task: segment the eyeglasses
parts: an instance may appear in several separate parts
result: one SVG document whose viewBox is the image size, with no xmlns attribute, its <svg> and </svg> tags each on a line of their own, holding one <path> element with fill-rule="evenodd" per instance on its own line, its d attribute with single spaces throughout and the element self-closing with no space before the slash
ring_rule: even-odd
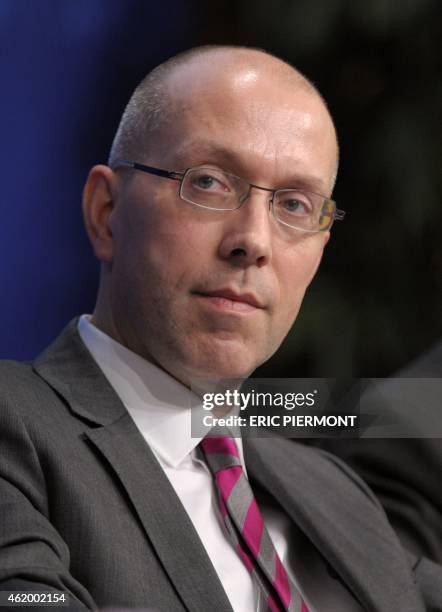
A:
<svg viewBox="0 0 442 612">
<path fill-rule="evenodd" d="M 123 166 L 180 182 L 179 196 L 184 200 L 202 208 L 217 211 L 230 211 L 239 209 L 249 197 L 252 188 L 259 189 L 270 193 L 269 206 L 275 219 L 283 225 L 293 229 L 314 233 L 329 230 L 335 220 L 344 220 L 345 211 L 337 209 L 336 204 L 333 200 L 321 195 L 299 189 L 271 189 L 252 184 L 239 177 L 219 169 L 208 166 L 201 166 L 187 169 L 183 172 L 168 171 L 126 160 L 119 160 L 113 165 L 114 169 Z"/>
</svg>

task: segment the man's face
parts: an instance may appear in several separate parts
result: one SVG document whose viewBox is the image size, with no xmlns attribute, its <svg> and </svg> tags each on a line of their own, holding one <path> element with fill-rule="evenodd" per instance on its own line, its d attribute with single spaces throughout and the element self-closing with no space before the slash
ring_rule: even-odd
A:
<svg viewBox="0 0 442 612">
<path fill-rule="evenodd" d="M 119 338 L 131 349 L 157 364 L 187 385 L 194 377 L 211 379 L 245 377 L 274 353 L 288 332 L 296 317 L 305 292 L 319 264 L 329 233 L 310 234 L 285 229 L 269 214 L 269 193 L 252 188 L 249 198 L 239 210 L 225 212 L 206 210 L 179 199 L 179 182 L 128 170 L 132 174 L 120 184 L 118 199 L 110 220 L 114 239 L 111 284 L 112 316 Z M 201 165 L 208 165 L 228 171 L 256 184 L 271 188 L 302 187 L 329 196 L 336 163 L 335 136 L 329 117 L 317 98 L 306 90 L 279 83 L 266 74 L 244 69 L 232 70 L 221 82 L 207 69 L 200 68 L 196 78 L 184 70 L 172 79 L 171 89 L 186 93 L 176 94 L 177 117 L 161 138 L 161 144 L 144 159 L 136 161 L 175 171 Z"/>
</svg>

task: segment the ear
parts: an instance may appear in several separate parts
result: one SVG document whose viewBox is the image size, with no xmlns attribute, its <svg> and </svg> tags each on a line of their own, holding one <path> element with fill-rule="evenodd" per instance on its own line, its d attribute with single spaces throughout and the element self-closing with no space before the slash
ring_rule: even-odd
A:
<svg viewBox="0 0 442 612">
<path fill-rule="evenodd" d="M 97 258 L 103 262 L 111 262 L 113 255 L 113 237 L 109 220 L 115 204 L 114 198 L 116 191 L 116 175 L 108 166 L 102 165 L 96 165 L 91 169 L 83 191 L 83 200 L 82 202 L 83 214 L 86 230 Z"/>
</svg>

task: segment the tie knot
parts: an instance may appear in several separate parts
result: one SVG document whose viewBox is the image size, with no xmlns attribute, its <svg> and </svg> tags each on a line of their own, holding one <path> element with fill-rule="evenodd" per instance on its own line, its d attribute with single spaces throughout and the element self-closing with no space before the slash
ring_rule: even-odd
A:
<svg viewBox="0 0 442 612">
<path fill-rule="evenodd" d="M 236 466 L 241 466 L 241 462 L 238 448 L 233 437 L 222 435 L 224 436 L 207 436 L 200 442 L 200 446 L 204 453 L 207 462 L 212 472 L 216 473 L 220 470 Z"/>
</svg>

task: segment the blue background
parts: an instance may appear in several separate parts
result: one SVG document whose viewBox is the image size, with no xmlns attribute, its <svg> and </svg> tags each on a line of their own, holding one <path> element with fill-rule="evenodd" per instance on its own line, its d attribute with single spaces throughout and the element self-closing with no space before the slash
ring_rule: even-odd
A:
<svg viewBox="0 0 442 612">
<path fill-rule="evenodd" d="M 136 83 L 155 65 L 183 48 L 191 37 L 193 23 L 190 4 L 168 0 L 158 3 L 130 0 L 40 0 L 36 2 L 21 0 L 0 0 L 1 141 L 1 176 L 0 271 L 1 287 L 0 320 L 0 358 L 29 359 L 45 346 L 72 317 L 82 312 L 90 312 L 93 305 L 98 275 L 98 268 L 83 228 L 81 213 L 81 191 L 89 169 L 94 163 L 105 163 L 113 134 L 128 98 Z"/>
</svg>

